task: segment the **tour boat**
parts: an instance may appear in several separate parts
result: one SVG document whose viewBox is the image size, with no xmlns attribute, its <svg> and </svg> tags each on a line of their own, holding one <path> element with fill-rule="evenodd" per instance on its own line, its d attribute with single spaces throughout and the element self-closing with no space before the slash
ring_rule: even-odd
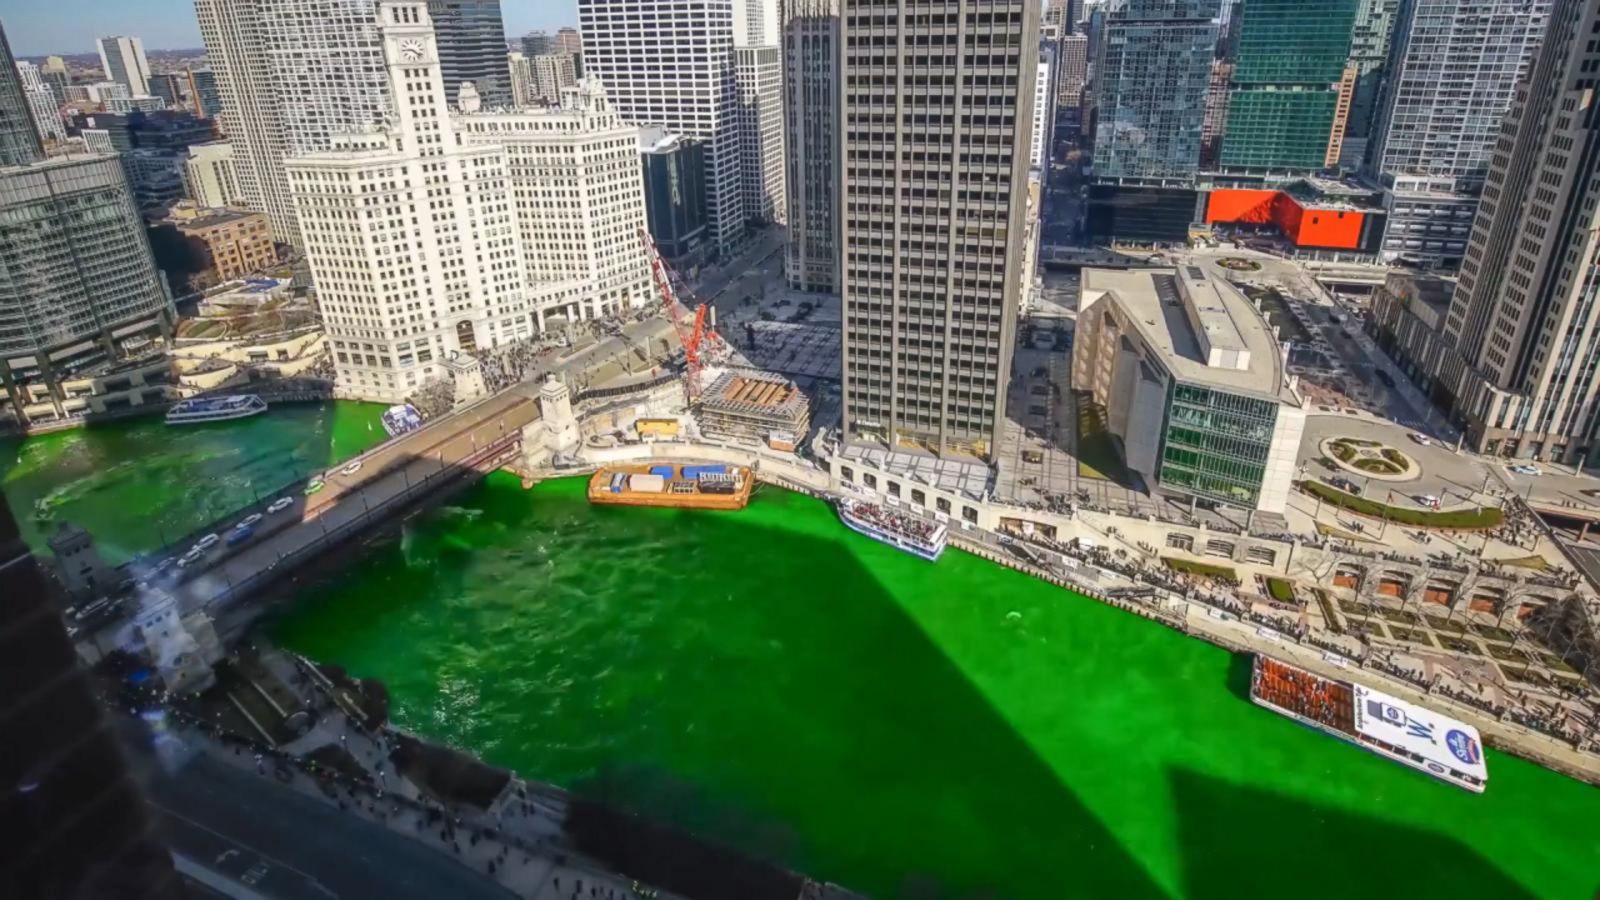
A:
<svg viewBox="0 0 1600 900">
<path fill-rule="evenodd" d="M 887 509 L 874 503 L 848 498 L 838 500 L 838 512 L 845 525 L 854 531 L 932 562 L 938 559 L 946 545 L 947 529 L 943 524 L 932 523 L 910 515 Z"/>
<path fill-rule="evenodd" d="M 256 394 L 194 398 L 177 403 L 166 412 L 165 421 L 170 425 L 223 421 L 243 418 L 261 414 L 268 410 L 268 404 Z"/>
<path fill-rule="evenodd" d="M 1481 738 L 1475 727 L 1363 685 L 1324 677 L 1279 660 L 1257 654 L 1254 661 L 1251 689 L 1251 701 L 1300 723 L 1465 790 L 1482 794 L 1488 780 Z"/>
<path fill-rule="evenodd" d="M 390 437 L 396 437 L 422 427 L 422 417 L 412 404 L 400 404 L 387 408 L 381 417 L 384 429 Z"/>
<path fill-rule="evenodd" d="M 753 475 L 747 467 L 723 464 L 698 464 L 682 465 L 662 463 L 645 465 L 622 465 L 602 467 L 589 479 L 588 498 L 590 503 L 605 505 L 650 506 L 695 509 L 742 510 L 748 502 L 754 485 Z"/>
</svg>

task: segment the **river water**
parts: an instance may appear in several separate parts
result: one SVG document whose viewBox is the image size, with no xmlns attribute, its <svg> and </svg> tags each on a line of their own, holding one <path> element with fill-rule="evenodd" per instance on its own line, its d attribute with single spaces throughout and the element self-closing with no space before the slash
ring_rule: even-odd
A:
<svg viewBox="0 0 1600 900">
<path fill-rule="evenodd" d="M 387 683 L 398 723 L 539 779 L 605 797 L 760 855 L 881 897 L 1592 897 L 1600 881 L 1600 791 L 1491 750 L 1489 793 L 1476 797 L 1330 739 L 1249 704 L 1245 659 L 954 550 L 933 566 L 847 532 L 820 501 L 767 488 L 740 514 L 589 507 L 580 480 L 553 481 L 524 492 L 513 478 L 494 476 L 445 508 L 410 521 L 328 582 L 311 587 L 274 630 L 286 646 Z"/>
<path fill-rule="evenodd" d="M 933 566 L 848 532 L 819 501 L 765 487 L 746 511 L 726 514 L 588 506 L 580 479 L 556 480 L 524 492 L 515 478 L 495 475 L 442 508 L 406 521 L 301 595 L 272 628 L 285 646 L 387 683 L 397 723 L 534 777 L 618 802 L 745 850 L 881 897 L 1152 898 L 1322 897 L 1593 898 L 1600 880 L 1600 791 L 1491 750 L 1489 793 L 1476 797 L 1337 742 L 1249 704 L 1245 659 L 954 550 Z M 253 490 L 337 461 L 383 435 L 366 430 L 378 408 L 342 404 L 175 432 L 157 422 L 121 424 L 0 447 L 0 480 L 34 539 L 56 518 L 83 523 L 121 554 L 156 545 L 155 529 L 186 530 L 249 498 Z"/>
</svg>

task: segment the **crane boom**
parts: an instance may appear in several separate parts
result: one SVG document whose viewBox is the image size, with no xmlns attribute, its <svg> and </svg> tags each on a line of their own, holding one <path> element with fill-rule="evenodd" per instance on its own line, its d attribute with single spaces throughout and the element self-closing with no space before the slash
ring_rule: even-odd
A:
<svg viewBox="0 0 1600 900">
<path fill-rule="evenodd" d="M 653 240 L 646 229 L 640 229 L 640 235 L 647 252 L 655 285 L 662 298 L 664 314 L 676 332 L 685 352 L 685 387 L 688 398 L 693 401 L 699 394 L 702 363 L 700 350 L 707 333 L 706 328 L 707 308 L 703 303 L 696 306 L 691 324 L 684 321 L 690 311 L 679 299 L 671 282 L 670 273 Z"/>
</svg>

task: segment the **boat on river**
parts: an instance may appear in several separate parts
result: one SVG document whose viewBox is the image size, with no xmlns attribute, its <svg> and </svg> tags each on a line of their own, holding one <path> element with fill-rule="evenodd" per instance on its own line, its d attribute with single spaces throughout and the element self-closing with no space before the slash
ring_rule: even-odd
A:
<svg viewBox="0 0 1600 900">
<path fill-rule="evenodd" d="M 841 498 L 837 505 L 839 516 L 846 526 L 863 535 L 929 561 L 936 561 L 944 550 L 948 536 L 946 525 L 931 522 L 866 501 L 852 498 Z"/>
<path fill-rule="evenodd" d="M 387 434 L 391 437 L 396 437 L 422 427 L 423 421 L 421 415 L 412 404 L 407 403 L 392 406 L 385 410 L 381 417 L 382 424 Z"/>
<path fill-rule="evenodd" d="M 723 464 L 685 465 L 661 463 L 646 465 L 622 465 L 602 467 L 591 477 L 588 487 L 588 499 L 593 504 L 736 510 L 746 507 L 752 491 L 754 479 L 748 467 Z"/>
<path fill-rule="evenodd" d="M 1486 788 L 1487 774 L 1481 737 L 1475 727 L 1361 684 L 1327 678 L 1273 658 L 1257 654 L 1254 661 L 1250 693 L 1252 701 L 1300 723 L 1465 790 L 1481 794 Z"/>
<path fill-rule="evenodd" d="M 233 420 L 261 414 L 268 410 L 268 404 L 256 394 L 190 398 L 177 403 L 167 411 L 165 418 L 166 424 L 173 425 Z"/>
</svg>

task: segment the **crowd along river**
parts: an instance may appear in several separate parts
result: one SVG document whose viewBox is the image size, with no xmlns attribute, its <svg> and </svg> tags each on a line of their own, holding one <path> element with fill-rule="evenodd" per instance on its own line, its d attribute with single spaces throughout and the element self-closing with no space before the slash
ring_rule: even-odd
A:
<svg viewBox="0 0 1600 900">
<path fill-rule="evenodd" d="M 514 477 L 493 476 L 441 508 L 406 521 L 300 595 L 272 627 L 285 646 L 387 684 L 397 724 L 536 778 L 611 800 L 802 871 L 881 897 L 1131 898 L 1344 897 L 1592 898 L 1600 884 L 1600 790 L 1490 750 L 1490 791 L 1476 797 L 1313 732 L 1247 702 L 1248 660 L 954 550 L 932 565 L 849 533 L 822 502 L 765 487 L 743 513 L 589 507 L 579 479 L 552 480 L 525 492 Z M 359 444 L 368 410 L 340 406 L 292 423 L 318 439 L 291 437 L 290 410 L 144 447 L 148 460 L 109 454 L 143 445 L 137 434 L 28 441 L 4 485 L 19 511 L 43 507 L 133 545 L 149 512 L 178 529 L 238 500 L 250 464 L 283 476 L 344 454 L 343 439 Z M 79 440 L 100 448 L 106 466 L 89 465 L 57 443 Z M 208 478 L 224 479 L 229 495 L 203 490 Z"/>
</svg>

